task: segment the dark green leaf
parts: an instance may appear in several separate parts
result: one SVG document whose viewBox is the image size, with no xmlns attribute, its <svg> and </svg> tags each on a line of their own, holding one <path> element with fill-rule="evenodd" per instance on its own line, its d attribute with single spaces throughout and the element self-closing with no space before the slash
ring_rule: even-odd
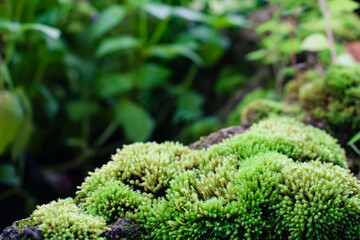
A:
<svg viewBox="0 0 360 240">
<path fill-rule="evenodd" d="M 0 164 L 0 184 L 3 184 L 11 186 L 15 186 L 19 184 L 20 183 L 20 179 L 18 175 L 16 174 L 16 170 L 15 166 L 8 164 Z"/>
<path fill-rule="evenodd" d="M 127 136 L 133 141 L 144 141 L 148 140 L 152 133 L 155 125 L 153 118 L 143 108 L 137 104 L 128 100 L 122 100 L 118 105 L 116 109 L 116 117 L 119 123 L 123 128 Z"/>
<path fill-rule="evenodd" d="M 105 98 L 112 97 L 112 96 L 126 92 L 132 89 L 133 85 L 130 74 L 109 74 L 101 77 L 98 82 L 96 90 L 100 97 Z"/>
<path fill-rule="evenodd" d="M 66 109 L 69 117 L 71 121 L 76 122 L 88 118 L 99 110 L 99 107 L 97 103 L 83 100 L 77 100 L 73 101 L 67 102 Z"/>
<path fill-rule="evenodd" d="M 101 12 L 98 20 L 92 25 L 91 33 L 92 39 L 96 39 L 102 36 L 121 22 L 124 18 L 126 14 L 126 12 L 123 6 L 117 5 L 110 5 L 109 7 L 105 9 Z"/>
<path fill-rule="evenodd" d="M 48 89 L 43 85 L 39 85 L 38 90 L 39 88 L 39 91 L 42 95 L 44 99 L 43 104 L 44 102 L 45 110 L 45 111 L 48 116 L 48 117 L 53 118 L 57 113 L 59 109 L 59 105 L 56 99 Z"/>
<path fill-rule="evenodd" d="M 347 143 L 349 145 L 357 143 L 356 142 L 360 140 L 360 132 L 359 132 L 353 136 Z"/>
<path fill-rule="evenodd" d="M 196 120 L 202 116 L 202 110 L 201 108 L 204 101 L 203 97 L 199 94 L 193 91 L 186 91 L 179 96 L 177 101 L 178 107 L 175 113 L 174 117 L 174 121 L 177 122 L 183 121 L 187 122 Z"/>
<path fill-rule="evenodd" d="M 158 86 L 165 82 L 168 78 L 170 76 L 171 72 L 170 70 L 162 66 L 153 64 L 145 64 L 138 69 L 134 71 L 135 79 L 136 77 L 135 83 L 138 88 L 143 89 L 150 89 L 154 87 Z"/>
</svg>

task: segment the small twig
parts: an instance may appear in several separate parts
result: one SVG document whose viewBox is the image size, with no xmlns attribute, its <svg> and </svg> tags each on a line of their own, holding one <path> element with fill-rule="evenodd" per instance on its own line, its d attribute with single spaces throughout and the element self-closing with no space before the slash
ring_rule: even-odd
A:
<svg viewBox="0 0 360 240">
<path fill-rule="evenodd" d="M 337 60 L 337 59 L 333 34 L 330 23 L 329 14 L 326 7 L 326 3 L 325 0 L 318 0 L 324 20 L 325 27 L 326 33 L 329 43 L 329 48 L 330 48 L 332 64 L 336 64 Z"/>
</svg>

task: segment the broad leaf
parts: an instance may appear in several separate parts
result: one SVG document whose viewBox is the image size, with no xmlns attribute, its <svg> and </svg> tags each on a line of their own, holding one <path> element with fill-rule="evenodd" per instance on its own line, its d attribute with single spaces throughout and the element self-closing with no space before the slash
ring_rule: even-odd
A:
<svg viewBox="0 0 360 240">
<path fill-rule="evenodd" d="M 140 44 L 139 40 L 131 36 L 128 36 L 124 35 L 118 37 L 108 38 L 101 42 L 100 46 L 99 47 L 96 52 L 96 57 L 101 57 L 108 54 L 122 50 L 131 49 L 140 46 Z"/>
<path fill-rule="evenodd" d="M 179 95 L 177 101 L 178 108 L 177 109 L 174 116 L 174 122 L 179 122 L 183 121 L 188 122 L 193 121 L 201 117 L 203 113 L 202 112 L 202 106 L 204 101 L 203 97 L 199 94 L 193 91 L 186 91 Z"/>
<path fill-rule="evenodd" d="M 116 109 L 116 118 L 121 126 L 122 126 L 126 134 L 130 140 L 135 141 L 144 141 L 148 140 L 152 133 L 154 128 L 155 124 L 153 119 L 148 112 L 145 111 L 142 107 L 135 103 L 128 100 L 122 100 L 118 105 Z"/>
<path fill-rule="evenodd" d="M 109 74 L 102 76 L 98 81 L 96 90 L 100 97 L 104 98 L 108 98 L 113 96 L 119 94 L 129 91 L 133 88 L 133 84 L 131 80 L 131 74 Z"/>
<path fill-rule="evenodd" d="M 46 35 L 46 36 L 56 39 L 60 38 L 61 32 L 59 29 L 48 26 L 41 24 L 31 23 L 27 23 L 29 24 L 25 24 L 21 25 L 21 29 L 23 32 L 31 30 L 39 31 Z"/>
<path fill-rule="evenodd" d="M 308 51 L 315 52 L 324 50 L 329 48 L 328 41 L 325 35 L 320 33 L 315 33 L 310 35 L 304 39 L 301 45 L 301 49 L 304 51 Z"/>
<path fill-rule="evenodd" d="M 143 89 L 150 89 L 154 87 L 158 86 L 165 82 L 168 78 L 170 76 L 171 72 L 169 69 L 159 65 L 151 64 L 147 64 L 143 65 L 134 71 L 135 79 L 135 83 L 138 88 Z"/>
<path fill-rule="evenodd" d="M 182 56 L 187 58 L 191 60 L 195 63 L 201 67 L 204 63 L 200 56 L 197 53 L 190 49 L 185 46 L 178 44 L 170 44 L 164 45 L 166 44 L 162 45 L 159 45 L 149 48 L 147 54 L 150 56 L 154 56 L 166 59 L 173 59 L 177 57 Z"/>
<path fill-rule="evenodd" d="M 16 174 L 16 170 L 15 166 L 8 164 L 0 164 L 0 184 L 5 185 L 14 186 L 16 186 L 20 183 L 20 179 L 18 175 Z"/>
<path fill-rule="evenodd" d="M 91 33 L 92 39 L 96 39 L 102 36 L 117 25 L 123 20 L 126 15 L 126 12 L 123 6 L 117 5 L 112 5 L 102 11 L 97 21 L 92 25 Z"/>
<path fill-rule="evenodd" d="M 328 8 L 329 8 L 331 12 L 341 12 L 343 11 L 351 13 L 352 12 L 356 9 L 359 8 L 359 4 L 354 1 L 348 0 L 333 0 L 328 2 Z"/>
<path fill-rule="evenodd" d="M 76 122 L 88 118 L 99 110 L 99 107 L 97 103 L 83 100 L 77 100 L 73 101 L 67 102 L 66 109 L 69 117 L 71 121 Z"/>
<path fill-rule="evenodd" d="M 256 50 L 247 54 L 246 57 L 247 60 L 252 61 L 260 60 L 267 56 L 268 51 L 265 49 L 258 49 L 260 50 Z"/>
<path fill-rule="evenodd" d="M 146 4 L 145 9 L 148 13 L 160 19 L 164 19 L 168 17 L 172 14 L 172 9 L 170 6 L 163 4 Z"/>
</svg>

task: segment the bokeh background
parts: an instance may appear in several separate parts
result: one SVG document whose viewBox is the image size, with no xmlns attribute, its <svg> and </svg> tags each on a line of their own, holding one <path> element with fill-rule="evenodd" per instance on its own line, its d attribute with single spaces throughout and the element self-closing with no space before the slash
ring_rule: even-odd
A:
<svg viewBox="0 0 360 240">
<path fill-rule="evenodd" d="M 203 136 L 227 126 L 242 124 L 238 113 L 250 99 L 241 102 L 247 94 L 255 90 L 254 98 L 281 99 L 284 84 L 295 76 L 297 72 L 309 69 L 325 69 L 332 61 L 324 25 L 324 17 L 316 0 L 297 1 L 285 0 L 119 0 L 0 0 L 0 230 L 16 220 L 28 216 L 37 205 L 62 197 L 74 196 L 76 189 L 88 172 L 108 161 L 117 147 L 139 141 L 153 141 L 160 142 L 171 140 L 189 144 Z M 338 61 L 344 64 L 350 64 L 360 60 L 360 20 L 358 14 L 359 2 L 350 0 L 327 0 L 329 22 L 334 33 Z"/>
</svg>

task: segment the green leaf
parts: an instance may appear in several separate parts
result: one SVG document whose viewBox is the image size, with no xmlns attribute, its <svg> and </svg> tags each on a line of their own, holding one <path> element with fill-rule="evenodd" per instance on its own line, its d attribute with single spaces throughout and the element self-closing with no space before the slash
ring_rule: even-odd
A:
<svg viewBox="0 0 360 240">
<path fill-rule="evenodd" d="M 88 118 L 99 110 L 99 107 L 97 103 L 83 100 L 73 100 L 75 101 L 71 101 L 66 104 L 66 110 L 69 117 L 71 121 L 76 122 Z"/>
<path fill-rule="evenodd" d="M 201 117 L 202 115 L 202 107 L 204 100 L 204 98 L 199 94 L 193 91 L 185 91 L 180 95 L 178 96 L 177 103 L 178 107 L 174 115 L 174 122 L 177 123 L 183 121 L 188 122 L 193 121 Z"/>
<path fill-rule="evenodd" d="M 91 32 L 91 36 L 93 39 L 97 39 L 102 36 L 117 25 L 123 20 L 126 15 L 126 11 L 123 6 L 117 5 L 111 5 L 100 13 L 99 19 L 92 25 Z"/>
<path fill-rule="evenodd" d="M 321 51 L 329 48 L 328 43 L 328 41 L 325 35 L 320 33 L 315 33 L 310 35 L 304 39 L 301 45 L 301 50 L 305 51 L 309 51 L 314 52 Z"/>
<path fill-rule="evenodd" d="M 247 60 L 252 61 L 260 60 L 266 57 L 268 52 L 266 49 L 258 49 L 260 50 L 256 50 L 247 54 L 246 57 Z"/>
<path fill-rule="evenodd" d="M 48 26 L 41 24 L 33 23 L 29 23 L 27 24 L 23 24 L 21 25 L 21 29 L 23 32 L 31 30 L 34 31 L 39 31 L 47 36 L 52 38 L 57 39 L 60 37 L 61 33 L 61 32 L 59 29 Z"/>
<path fill-rule="evenodd" d="M 328 2 L 328 7 L 330 11 L 330 12 L 334 13 L 335 12 L 347 12 L 351 13 L 352 12 L 356 9 L 359 8 L 359 3 L 354 2 L 356 1 L 346 0 L 333 0 Z"/>
<path fill-rule="evenodd" d="M 190 10 L 190 9 L 183 7 L 173 7 L 173 14 L 176 16 L 189 21 L 204 21 L 205 19 L 205 15 L 200 12 Z"/>
<path fill-rule="evenodd" d="M 204 63 L 202 59 L 197 53 L 190 49 L 185 46 L 177 44 L 170 44 L 164 45 L 166 44 L 162 45 L 159 45 L 149 48 L 147 54 L 150 56 L 154 56 L 166 59 L 173 59 L 177 57 L 182 56 L 187 58 L 191 60 L 196 64 L 201 67 Z"/>
<path fill-rule="evenodd" d="M 123 100 L 117 105 L 116 112 L 116 118 L 119 123 L 123 128 L 126 134 L 130 140 L 135 141 L 144 141 L 148 140 L 152 133 L 155 125 L 154 121 L 150 114 L 137 104 L 128 100 Z"/>
<path fill-rule="evenodd" d="M 0 91 L 0 155 L 5 151 L 15 138 L 20 128 L 21 124 L 23 120 L 24 114 L 20 101 L 17 96 L 13 92 L 5 91 Z"/>
<path fill-rule="evenodd" d="M 19 35 L 21 32 L 21 24 L 16 22 L 14 22 L 1 18 L 0 19 L 0 29 L 3 29 L 12 33 L 15 34 Z M 3 32 L 2 30 L 1 32 Z"/>
<path fill-rule="evenodd" d="M 100 97 L 104 98 L 108 98 L 113 96 L 119 94 L 130 91 L 133 87 L 133 84 L 131 80 L 131 75 L 129 74 L 108 74 L 101 77 L 100 77 L 97 84 L 97 88 L 96 90 Z"/>
<path fill-rule="evenodd" d="M 25 116 L 21 124 L 18 132 L 14 140 L 13 141 L 11 148 L 11 154 L 13 159 L 15 159 L 26 147 L 30 138 L 33 128 L 32 123 L 32 119 L 30 114 L 29 114 Z"/>
<path fill-rule="evenodd" d="M 230 15 L 222 16 L 212 16 L 206 20 L 207 23 L 212 26 L 216 28 L 236 27 L 245 27 L 247 23 L 247 21 L 245 17 L 241 15 L 231 14 Z"/>
<path fill-rule="evenodd" d="M 101 42 L 101 43 L 99 47 L 96 52 L 96 56 L 98 57 L 102 57 L 103 56 L 117 51 L 131 49 L 140 46 L 140 41 L 132 36 L 128 36 L 124 35 L 125 36 L 114 37 L 112 38 L 108 38 Z"/>
<path fill-rule="evenodd" d="M 153 64 L 147 64 L 143 65 L 134 71 L 135 77 L 135 83 L 138 88 L 143 89 L 150 89 L 160 85 L 166 82 L 171 73 L 169 69 L 159 65 Z"/>
<path fill-rule="evenodd" d="M 11 186 L 15 186 L 19 185 L 20 181 L 20 179 L 18 175 L 16 174 L 16 170 L 15 166 L 8 164 L 0 164 L 0 184 L 3 184 Z"/>
<path fill-rule="evenodd" d="M 347 143 L 349 145 L 357 143 L 356 142 L 360 140 L 360 132 L 359 132 L 353 136 Z"/>
<path fill-rule="evenodd" d="M 43 103 L 45 108 L 45 111 L 48 116 L 48 117 L 53 118 L 58 112 L 59 108 L 59 104 L 56 99 L 52 94 L 47 87 L 43 85 L 39 85 L 38 88 L 39 92 L 40 92 L 44 99 Z"/>
<path fill-rule="evenodd" d="M 146 4 L 145 9 L 148 13 L 160 19 L 164 19 L 168 17 L 172 14 L 172 9 L 170 6 L 163 4 Z"/>
</svg>

